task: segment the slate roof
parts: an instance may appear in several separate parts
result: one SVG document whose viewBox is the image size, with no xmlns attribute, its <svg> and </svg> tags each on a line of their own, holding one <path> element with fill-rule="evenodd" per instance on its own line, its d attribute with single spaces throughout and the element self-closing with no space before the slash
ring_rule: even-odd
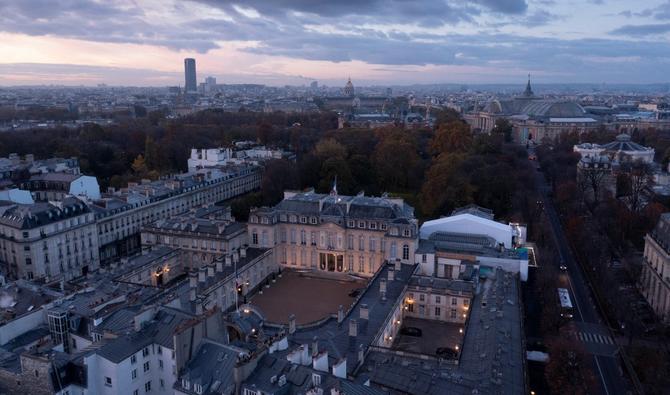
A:
<svg viewBox="0 0 670 395">
<path fill-rule="evenodd" d="M 202 387 L 202 391 L 199 395 L 229 394 L 235 392 L 235 382 L 233 376 L 233 369 L 240 351 L 228 346 L 204 339 L 194 355 L 185 367 L 183 372 L 179 378 L 189 380 L 191 390 L 184 389 L 181 384 L 181 380 L 177 380 L 174 387 L 185 394 L 197 394 L 194 390 L 194 385 L 199 383 Z"/>
<path fill-rule="evenodd" d="M 358 354 L 359 346 L 366 347 L 373 342 L 377 334 L 391 312 L 392 308 L 405 289 L 408 280 L 415 269 L 415 265 L 409 265 L 403 264 L 400 271 L 395 273 L 393 281 L 387 281 L 386 301 L 381 299 L 380 290 L 380 282 L 387 279 L 388 271 L 393 269 L 393 265 L 385 265 L 380 272 L 370 283 L 354 307 L 344 319 L 342 323 L 338 324 L 336 318 L 331 318 L 322 325 L 306 329 L 297 329 L 295 333 L 288 338 L 292 345 L 289 350 L 303 344 L 311 345 L 315 336 L 317 337 L 320 351 L 327 350 L 329 357 L 329 366 L 342 358 L 347 357 L 347 372 L 352 374 L 358 362 Z M 358 321 L 358 335 L 354 337 L 349 336 L 349 322 L 352 318 Z M 369 312 L 369 320 L 359 319 L 359 309 L 362 304 L 367 304 Z M 284 353 L 288 354 L 288 350 Z"/>
<path fill-rule="evenodd" d="M 90 212 L 89 207 L 83 202 L 76 198 L 69 197 L 62 200 L 62 208 L 49 203 L 21 204 L 14 204 L 0 213 L 0 223 L 19 229 L 25 230 L 34 228 L 61 221 L 65 219 L 76 217 Z"/>
<path fill-rule="evenodd" d="M 404 202 L 400 205 L 395 203 L 393 200 L 383 197 L 370 197 L 361 195 L 353 196 L 318 194 L 311 192 L 301 193 L 285 199 L 276 206 L 274 210 L 282 212 L 309 215 L 337 216 L 339 217 L 346 216 L 351 218 L 392 220 L 397 219 L 406 219 L 414 217 L 414 209 Z M 319 201 L 323 201 L 321 211 L 319 211 Z M 347 204 L 350 206 L 347 213 Z"/>
<path fill-rule="evenodd" d="M 670 213 L 664 213 L 660 216 L 659 220 L 654 228 L 649 235 L 668 253 L 670 253 Z"/>
<path fill-rule="evenodd" d="M 458 365 L 449 364 L 438 360 L 420 359 L 415 357 L 394 355 L 375 351 L 370 352 L 361 372 L 369 373 L 372 383 L 402 393 L 421 395 L 427 394 L 432 395 L 450 394 L 461 395 L 484 394 L 521 394 L 526 392 L 525 371 L 525 353 L 522 340 L 522 330 L 518 286 L 518 276 L 501 270 L 497 270 L 480 284 L 479 289 L 472 302 L 462 350 Z"/>
<path fill-rule="evenodd" d="M 243 383 L 242 387 L 257 391 L 261 391 L 265 394 L 297 395 L 307 393 L 313 386 L 312 374 L 317 373 L 320 377 L 320 383 L 319 388 L 323 389 L 323 394 L 330 394 L 332 389 L 336 389 L 347 395 L 375 395 L 388 394 L 388 392 L 377 388 L 371 387 L 345 379 L 336 377 L 327 372 L 317 371 L 307 366 L 293 364 L 285 359 L 268 353 L 260 359 L 255 370 Z M 278 378 L 284 374 L 287 382 L 283 386 L 270 382 L 273 375 Z"/>
<path fill-rule="evenodd" d="M 145 347 L 152 344 L 158 344 L 164 347 L 173 349 L 173 336 L 175 328 L 183 322 L 194 318 L 194 316 L 181 311 L 165 307 L 162 307 L 156 314 L 153 320 L 149 321 L 140 331 L 121 336 L 108 342 L 95 352 L 102 357 L 114 363 L 119 363 Z"/>
</svg>

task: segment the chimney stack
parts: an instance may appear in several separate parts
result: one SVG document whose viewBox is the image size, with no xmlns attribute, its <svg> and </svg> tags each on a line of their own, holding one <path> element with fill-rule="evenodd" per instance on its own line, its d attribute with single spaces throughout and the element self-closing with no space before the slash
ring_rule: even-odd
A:
<svg viewBox="0 0 670 395">
<path fill-rule="evenodd" d="M 312 350 L 312 355 L 315 356 L 318 354 L 318 337 L 316 336 L 313 337 Z"/>
<path fill-rule="evenodd" d="M 225 265 L 229 267 L 232 266 L 232 258 L 231 254 L 226 254 L 225 257 Z"/>
<path fill-rule="evenodd" d="M 202 283 L 206 282 L 206 268 L 203 266 L 202 265 L 199 269 L 198 274 L 198 280 L 201 284 Z"/>
<path fill-rule="evenodd" d="M 349 322 L 349 336 L 352 337 L 357 337 L 358 333 L 358 324 L 357 320 L 353 319 L 350 319 Z"/>
<path fill-rule="evenodd" d="M 192 269 L 189 273 L 189 282 L 190 288 L 194 288 L 197 287 L 198 278 L 198 274 L 197 271 L 193 270 Z"/>
<path fill-rule="evenodd" d="M 247 252 L 247 247 L 246 245 L 242 245 L 239 250 L 240 254 L 240 258 L 246 258 Z"/>
<path fill-rule="evenodd" d="M 358 317 L 362 320 L 368 320 L 369 318 L 369 309 L 367 304 L 361 304 L 360 307 L 359 313 L 360 317 Z"/>
<path fill-rule="evenodd" d="M 215 267 L 214 263 L 210 263 L 207 267 L 207 277 L 209 278 L 213 278 L 214 276 L 215 271 Z"/>
<path fill-rule="evenodd" d="M 289 330 L 288 328 L 289 334 L 293 334 L 295 332 L 296 328 L 296 321 L 294 313 L 289 316 Z"/>
<path fill-rule="evenodd" d="M 386 300 L 387 280 L 382 278 L 380 281 L 380 292 L 381 300 L 384 301 Z"/>
<path fill-rule="evenodd" d="M 394 281 L 394 275 L 395 271 L 390 269 L 389 269 L 387 273 L 387 279 L 389 282 Z"/>
<path fill-rule="evenodd" d="M 343 306 L 341 305 L 339 305 L 338 312 L 338 325 L 340 322 L 341 324 L 344 319 L 344 313 Z"/>
<path fill-rule="evenodd" d="M 397 259 L 396 259 L 394 264 L 394 268 L 396 271 L 400 271 L 401 269 L 401 262 L 399 258 Z"/>
<path fill-rule="evenodd" d="M 219 273 L 223 272 L 223 263 L 222 259 L 217 259 L 215 264 L 216 266 L 216 272 Z"/>
</svg>

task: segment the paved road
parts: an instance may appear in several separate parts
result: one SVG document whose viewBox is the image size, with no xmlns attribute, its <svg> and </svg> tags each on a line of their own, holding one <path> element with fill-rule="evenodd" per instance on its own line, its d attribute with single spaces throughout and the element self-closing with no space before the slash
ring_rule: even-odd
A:
<svg viewBox="0 0 670 395">
<path fill-rule="evenodd" d="M 560 256 L 566 264 L 569 283 L 569 288 L 576 306 L 575 320 L 581 334 L 579 340 L 583 342 L 587 350 L 593 355 L 595 369 L 601 384 L 602 393 L 607 395 L 624 394 L 630 393 L 628 387 L 627 379 L 622 376 L 619 361 L 616 355 L 619 347 L 615 344 L 610 344 L 608 330 L 604 325 L 600 315 L 592 301 L 590 291 L 582 272 L 573 256 L 556 211 L 551 200 L 547 195 L 549 188 L 542 172 L 536 171 L 536 181 L 545 210 L 547 216 L 551 224 L 552 230 Z"/>
</svg>

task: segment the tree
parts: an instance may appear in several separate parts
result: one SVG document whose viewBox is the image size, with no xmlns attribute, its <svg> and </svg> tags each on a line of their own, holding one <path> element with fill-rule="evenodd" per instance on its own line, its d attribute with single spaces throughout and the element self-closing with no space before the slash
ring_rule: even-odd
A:
<svg viewBox="0 0 670 395">
<path fill-rule="evenodd" d="M 266 162 L 261 183 L 261 189 L 262 203 L 265 205 L 273 205 L 279 202 L 283 197 L 284 190 L 291 189 L 295 189 L 299 187 L 297 169 L 295 164 L 285 159 L 275 159 Z"/>
<path fill-rule="evenodd" d="M 428 170 L 424 183 L 421 190 L 421 205 L 424 216 L 437 216 L 440 214 L 446 214 L 453 208 L 465 205 L 472 202 L 473 187 L 460 171 L 460 167 L 467 156 L 462 153 L 443 153 L 434 160 L 432 165 Z"/>
<path fill-rule="evenodd" d="M 316 145 L 314 151 L 315 155 L 321 159 L 322 161 L 330 158 L 337 159 L 346 159 L 347 155 L 347 151 L 346 147 L 333 138 L 327 138 L 329 139 L 320 140 Z"/>
<path fill-rule="evenodd" d="M 580 343 L 569 340 L 564 337 L 556 337 L 547 342 L 550 359 L 545 369 L 545 375 L 547 382 L 551 389 L 552 393 L 571 394 L 579 395 L 593 393 L 596 384 L 595 377 L 588 366 L 586 354 Z"/>
<path fill-rule="evenodd" d="M 509 143 L 512 142 L 512 137 L 513 127 L 511 123 L 505 118 L 499 118 L 495 120 L 494 129 L 494 133 L 497 133 L 503 136 L 505 142 Z"/>
<path fill-rule="evenodd" d="M 379 181 L 379 185 L 382 189 L 390 191 L 396 191 L 408 188 L 417 165 L 420 161 L 415 144 L 410 137 L 404 134 L 395 133 L 382 139 L 375 148 L 373 155 L 373 165 Z"/>
<path fill-rule="evenodd" d="M 144 157 L 140 154 L 134 160 L 131 166 L 132 170 L 141 177 L 147 173 L 147 168 Z"/>
<path fill-rule="evenodd" d="M 430 144 L 430 148 L 435 155 L 446 152 L 467 152 L 471 147 L 473 137 L 469 125 L 462 121 L 452 121 L 441 125 L 440 125 L 437 130 L 433 139 Z"/>
</svg>

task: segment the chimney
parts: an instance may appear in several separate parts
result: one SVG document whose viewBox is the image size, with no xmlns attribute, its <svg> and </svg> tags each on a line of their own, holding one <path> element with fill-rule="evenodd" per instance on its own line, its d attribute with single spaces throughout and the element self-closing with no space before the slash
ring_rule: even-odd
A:
<svg viewBox="0 0 670 395">
<path fill-rule="evenodd" d="M 296 321 L 295 316 L 296 315 L 293 314 L 289 315 L 289 330 L 288 328 L 289 334 L 293 334 L 295 332 L 296 328 Z"/>
<path fill-rule="evenodd" d="M 360 316 L 359 318 L 362 320 L 368 320 L 369 318 L 369 309 L 367 304 L 362 304 L 361 303 L 359 312 Z"/>
<path fill-rule="evenodd" d="M 191 287 L 189 291 L 189 300 L 194 303 L 197 297 L 197 287 Z"/>
<path fill-rule="evenodd" d="M 195 313 L 196 315 L 200 315 L 203 314 L 203 304 L 204 302 L 202 298 L 196 300 L 195 305 L 196 309 Z"/>
<path fill-rule="evenodd" d="M 365 354 L 365 350 L 363 346 L 363 344 L 359 344 L 358 355 L 358 360 L 359 364 L 362 364 L 364 362 Z"/>
<path fill-rule="evenodd" d="M 344 313 L 343 306 L 341 305 L 339 305 L 338 312 L 338 324 L 342 322 L 344 319 Z"/>
<path fill-rule="evenodd" d="M 353 319 L 350 319 L 349 322 L 349 336 L 352 337 L 357 337 L 358 333 L 358 324 L 357 320 Z"/>
<path fill-rule="evenodd" d="M 233 253 L 232 260 L 233 258 L 233 263 L 238 263 L 239 259 L 239 254 L 238 250 L 234 250 Z"/>
<path fill-rule="evenodd" d="M 397 258 L 394 264 L 394 267 L 395 271 L 400 271 L 401 269 L 401 262 L 399 258 Z"/>
<path fill-rule="evenodd" d="M 315 356 L 318 354 L 318 337 L 316 336 L 313 337 L 312 350 L 312 355 Z"/>
<path fill-rule="evenodd" d="M 382 278 L 380 282 L 380 295 L 382 300 L 386 300 L 387 281 L 386 280 Z"/>
<path fill-rule="evenodd" d="M 229 267 L 232 266 L 232 256 L 230 254 L 226 254 L 225 257 L 225 265 Z"/>
<path fill-rule="evenodd" d="M 327 351 L 323 351 L 323 352 L 313 357 L 313 369 L 315 370 L 324 372 L 328 372 L 328 353 Z"/>
<path fill-rule="evenodd" d="M 216 266 L 216 272 L 219 273 L 223 272 L 223 260 L 219 259 L 217 259 L 215 264 Z"/>
<path fill-rule="evenodd" d="M 339 378 L 346 379 L 347 377 L 346 358 L 342 358 L 336 363 L 332 366 L 332 374 L 337 377 Z"/>
<path fill-rule="evenodd" d="M 198 280 L 201 284 L 202 283 L 206 282 L 206 268 L 203 266 L 202 265 L 199 269 L 198 274 Z"/>
<path fill-rule="evenodd" d="M 390 282 L 394 281 L 394 275 L 395 271 L 389 269 L 387 273 L 387 280 Z"/>
<path fill-rule="evenodd" d="M 303 351 L 299 348 L 290 352 L 286 357 L 288 361 L 294 364 L 300 364 L 301 360 L 301 351 Z"/>
<path fill-rule="evenodd" d="M 244 245 L 239 248 L 240 258 L 246 258 L 247 252 L 247 247 L 246 245 Z"/>
<path fill-rule="evenodd" d="M 312 361 L 311 357 L 309 354 L 308 345 L 304 344 L 300 346 L 301 359 L 300 364 L 306 366 L 310 365 Z"/>
<path fill-rule="evenodd" d="M 197 271 L 193 270 L 192 269 L 189 273 L 189 284 L 191 288 L 193 288 L 197 287 L 197 283 L 198 279 L 197 277 L 198 275 Z"/>
<path fill-rule="evenodd" d="M 212 278 L 214 277 L 215 270 L 215 266 L 214 263 L 212 263 L 207 266 L 207 277 Z"/>
</svg>

